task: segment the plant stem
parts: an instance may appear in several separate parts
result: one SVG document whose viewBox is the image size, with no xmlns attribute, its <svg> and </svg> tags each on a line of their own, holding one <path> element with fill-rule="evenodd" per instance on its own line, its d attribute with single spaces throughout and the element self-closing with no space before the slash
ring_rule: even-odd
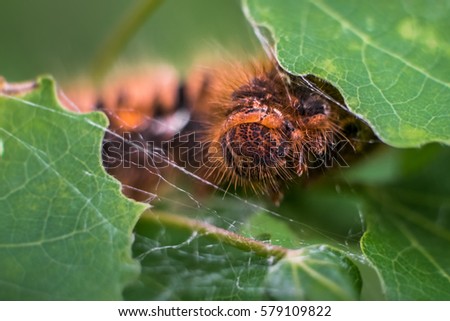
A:
<svg viewBox="0 0 450 321">
<path fill-rule="evenodd" d="M 139 28 L 156 10 L 163 1 L 164 0 L 142 0 L 129 12 L 111 33 L 99 50 L 93 59 L 91 76 L 96 82 L 100 81 L 119 54 Z"/>
<path fill-rule="evenodd" d="M 213 237 L 224 243 L 245 251 L 250 251 L 255 253 L 260 256 L 267 257 L 275 257 L 276 259 L 280 259 L 286 256 L 290 250 L 280 246 L 268 244 L 249 238 L 240 235 L 235 233 L 215 226 L 207 223 L 181 216 L 172 214 L 146 211 L 141 218 L 143 220 L 150 220 L 168 226 L 187 229 L 198 233 L 202 235 Z"/>
</svg>

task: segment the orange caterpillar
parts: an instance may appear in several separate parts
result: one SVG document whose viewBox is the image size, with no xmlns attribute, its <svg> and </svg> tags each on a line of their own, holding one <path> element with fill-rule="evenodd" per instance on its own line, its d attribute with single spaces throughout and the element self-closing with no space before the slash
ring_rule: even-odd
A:
<svg viewBox="0 0 450 321">
<path fill-rule="evenodd" d="M 314 170 L 344 164 L 349 154 L 355 154 L 362 150 L 362 144 L 356 142 L 374 137 L 368 127 L 345 109 L 343 99 L 332 86 L 314 77 L 301 77 L 290 75 L 271 62 L 250 63 L 222 66 L 206 71 L 194 72 L 185 82 L 181 82 L 172 69 L 165 67 L 121 75 L 107 83 L 103 89 L 94 92 L 91 87 L 72 88 L 67 91 L 67 96 L 83 110 L 99 109 L 106 112 L 111 122 L 110 129 L 117 134 L 106 133 L 103 155 L 105 167 L 127 186 L 136 188 L 128 191 L 129 196 L 142 200 L 134 191 L 143 189 L 156 194 L 159 181 L 172 172 L 168 163 L 172 161 L 227 189 L 231 186 L 250 189 L 259 194 L 268 195 L 276 204 L 282 200 L 284 183 L 306 174 L 311 175 Z"/>
</svg>

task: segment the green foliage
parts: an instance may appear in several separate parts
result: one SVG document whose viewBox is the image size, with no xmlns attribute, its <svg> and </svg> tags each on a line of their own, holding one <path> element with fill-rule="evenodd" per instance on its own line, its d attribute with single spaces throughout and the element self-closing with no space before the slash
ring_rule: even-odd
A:
<svg viewBox="0 0 450 321">
<path fill-rule="evenodd" d="M 21 98 L 0 96 L 0 139 L 2 147 L 0 158 L 0 298 L 11 300 L 72 300 L 76 299 L 95 300 L 116 300 L 122 298 L 122 288 L 138 275 L 139 268 L 137 262 L 131 259 L 131 230 L 144 207 L 121 196 L 119 182 L 106 174 L 99 159 L 103 130 L 107 123 L 105 116 L 99 113 L 80 115 L 63 110 L 56 100 L 53 81 L 47 78 L 38 80 L 38 89 Z"/>
</svg>

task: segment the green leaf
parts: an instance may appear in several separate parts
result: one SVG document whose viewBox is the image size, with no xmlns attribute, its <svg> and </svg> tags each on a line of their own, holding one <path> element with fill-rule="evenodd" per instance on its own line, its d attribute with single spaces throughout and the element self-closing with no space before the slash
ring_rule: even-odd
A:
<svg viewBox="0 0 450 321">
<path fill-rule="evenodd" d="M 355 300 L 359 299 L 362 284 L 359 272 L 357 268 L 347 257 L 344 253 L 325 245 L 313 245 L 291 252 L 284 258 L 271 267 L 267 276 L 266 283 L 268 290 L 269 296 L 274 299 L 283 300 Z"/>
<path fill-rule="evenodd" d="M 382 281 L 382 285 L 387 299 L 392 300 L 450 300 L 450 179 L 450 174 L 448 164 L 450 157 L 450 149 L 446 148 L 436 155 L 430 148 L 426 151 L 435 156 L 432 162 L 422 169 L 394 184 L 380 188 L 371 188 L 366 191 L 368 225 L 368 229 L 361 242 L 363 251 L 366 256 L 376 269 Z M 410 151 L 405 161 L 410 162 L 418 158 L 418 151 Z"/>
<path fill-rule="evenodd" d="M 288 0 L 284 1 L 262 0 L 247 0 L 242 3 L 248 19 L 265 40 L 273 44 L 278 62 L 289 72 L 295 74 L 313 74 L 328 81 L 341 91 L 349 108 L 368 122 L 383 141 L 395 147 L 415 147 L 430 142 L 442 142 L 450 145 L 450 110 L 448 106 L 450 95 L 450 3 L 446 0 L 431 2 L 416 0 L 406 2 L 385 0 L 374 2 L 352 0 Z"/>
<path fill-rule="evenodd" d="M 131 201 L 122 196 L 119 182 L 107 175 L 102 166 L 100 157 L 101 143 L 107 121 L 102 113 L 75 114 L 62 109 L 57 101 L 53 80 L 43 77 L 36 83 L 38 88 L 22 97 L 0 96 L 0 186 L 0 298 L 4 300 L 116 300 L 121 298 L 123 287 L 138 275 L 138 265 L 131 257 L 131 233 L 134 225 L 145 206 Z"/>
</svg>

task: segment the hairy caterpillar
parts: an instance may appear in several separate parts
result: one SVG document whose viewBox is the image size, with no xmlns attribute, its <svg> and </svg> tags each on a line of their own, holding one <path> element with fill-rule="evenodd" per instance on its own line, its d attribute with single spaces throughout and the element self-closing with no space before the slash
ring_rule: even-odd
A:
<svg viewBox="0 0 450 321">
<path fill-rule="evenodd" d="M 365 142 L 375 138 L 368 126 L 347 110 L 343 98 L 333 86 L 313 76 L 296 76 L 289 74 L 272 61 L 256 61 L 249 63 L 220 64 L 213 68 L 194 71 L 185 80 L 181 80 L 173 69 L 167 66 L 134 69 L 120 73 L 105 82 L 104 87 L 96 88 L 88 83 L 68 86 L 60 96 L 63 103 L 69 108 L 83 111 L 103 110 L 110 120 L 110 130 L 106 134 L 103 146 L 103 161 L 106 169 L 123 183 L 125 193 L 134 198 L 141 200 L 145 198 L 140 191 L 146 191 L 152 195 L 158 194 L 161 181 L 173 175 L 173 163 L 186 169 L 204 179 L 228 189 L 240 187 L 268 197 L 277 204 L 281 201 L 285 184 L 301 176 L 310 177 L 328 167 L 341 166 L 365 149 Z"/>
</svg>

